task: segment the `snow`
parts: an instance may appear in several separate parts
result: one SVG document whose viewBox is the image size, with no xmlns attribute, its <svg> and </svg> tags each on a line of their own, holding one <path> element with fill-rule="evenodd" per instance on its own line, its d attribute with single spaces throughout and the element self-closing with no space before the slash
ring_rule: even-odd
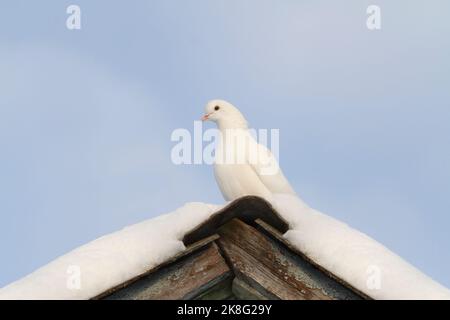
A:
<svg viewBox="0 0 450 320">
<path fill-rule="evenodd" d="M 154 267 L 177 254 L 185 249 L 182 241 L 183 235 L 207 219 L 213 213 L 221 207 L 202 203 L 189 203 L 175 211 L 125 228 L 124 229 L 97 239 L 70 252 L 60 257 L 29 275 L 5 287 L 0 290 L 0 300 L 5 299 L 89 299 Z"/>
<path fill-rule="evenodd" d="M 0 299 L 89 299 L 148 270 L 169 259 L 185 249 L 181 240 L 185 234 L 207 219 L 223 207 L 201 203 L 189 203 L 175 211 L 125 228 L 120 231 L 107 235 L 78 248 L 57 259 L 22 279 L 0 289 Z M 273 206 L 289 224 L 290 229 L 283 235 L 289 242 L 315 262 L 364 293 L 375 299 L 450 299 L 450 291 L 430 278 L 395 254 L 368 236 L 335 219 L 310 208 L 296 196 L 285 194 L 275 194 L 270 199 Z M 73 281 L 78 271 L 80 282 Z"/>
<path fill-rule="evenodd" d="M 362 292 L 375 299 L 450 299 L 450 291 L 408 263 L 400 257 L 376 241 L 364 234 L 335 219 L 309 207 L 302 201 L 298 197 L 286 194 L 277 194 L 273 196 L 272 205 L 290 225 L 290 230 L 286 232 L 284 236 L 288 241 L 312 260 Z"/>
</svg>

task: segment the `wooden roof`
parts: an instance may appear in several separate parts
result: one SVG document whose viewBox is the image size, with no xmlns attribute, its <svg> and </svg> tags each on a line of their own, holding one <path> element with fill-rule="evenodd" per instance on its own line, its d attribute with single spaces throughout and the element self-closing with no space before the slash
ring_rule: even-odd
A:
<svg viewBox="0 0 450 320">
<path fill-rule="evenodd" d="M 250 195 L 234 201 L 213 215 L 206 221 L 186 234 L 183 239 L 186 249 L 168 261 L 120 285 L 110 289 L 93 299 L 291 299 L 318 299 L 322 300 L 337 299 L 370 299 L 370 298 L 309 259 L 284 239 L 281 235 L 288 230 L 288 224 L 265 200 Z"/>
</svg>

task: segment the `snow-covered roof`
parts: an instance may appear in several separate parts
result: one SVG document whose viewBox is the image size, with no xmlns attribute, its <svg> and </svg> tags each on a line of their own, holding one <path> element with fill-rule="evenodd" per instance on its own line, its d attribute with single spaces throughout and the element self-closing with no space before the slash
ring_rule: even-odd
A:
<svg viewBox="0 0 450 320">
<path fill-rule="evenodd" d="M 89 299 L 154 267 L 177 254 L 185 249 L 182 239 L 185 233 L 207 219 L 210 215 L 219 210 L 220 206 L 211 205 L 202 203 L 188 203 L 174 211 L 127 227 L 119 231 L 103 236 L 72 251 L 58 258 L 27 276 L 5 287 L 0 290 L 0 299 Z M 78 279 L 82 283 L 77 283 Z"/>
<path fill-rule="evenodd" d="M 128 227 L 95 240 L 60 257 L 29 275 L 5 287 L 0 290 L 0 299 L 90 299 L 143 273 L 172 258 L 186 249 L 185 243 L 192 243 L 193 239 L 208 236 L 208 230 L 200 227 L 207 221 L 213 221 L 210 225 L 220 226 L 225 216 L 218 214 L 225 211 L 225 207 L 201 203 L 189 203 L 175 211 Z M 269 204 L 279 216 L 271 218 L 266 215 L 267 222 L 278 226 L 284 233 L 283 237 L 292 247 L 303 254 L 314 263 L 365 295 L 377 299 L 450 299 L 450 291 L 421 272 L 380 244 L 366 235 L 332 218 L 306 206 L 300 199 L 291 195 L 274 195 Z M 283 228 L 283 223 L 288 223 L 288 228 Z M 236 201 L 227 206 L 236 205 Z M 262 212 L 265 207 L 259 207 Z"/>
</svg>

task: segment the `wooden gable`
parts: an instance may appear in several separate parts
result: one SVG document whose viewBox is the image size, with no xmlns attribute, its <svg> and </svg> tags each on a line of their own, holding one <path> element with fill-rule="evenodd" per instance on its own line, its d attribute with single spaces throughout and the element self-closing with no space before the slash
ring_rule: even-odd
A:
<svg viewBox="0 0 450 320">
<path fill-rule="evenodd" d="M 269 203 L 258 197 L 249 196 L 238 199 L 211 216 L 208 220 L 186 234 L 183 240 L 187 248 L 182 252 L 164 263 L 132 279 L 101 294 L 93 299 L 283 299 L 294 300 L 317 299 L 322 300 L 339 299 L 370 299 L 370 298 L 310 260 L 285 240 L 281 235 L 288 230 L 288 225 Z"/>
</svg>

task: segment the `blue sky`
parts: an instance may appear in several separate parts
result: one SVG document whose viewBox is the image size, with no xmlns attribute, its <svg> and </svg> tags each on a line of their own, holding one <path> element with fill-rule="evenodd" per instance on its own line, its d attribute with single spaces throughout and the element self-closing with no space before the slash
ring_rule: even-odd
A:
<svg viewBox="0 0 450 320">
<path fill-rule="evenodd" d="M 216 98 L 227 99 L 240 108 L 254 128 L 280 128 L 280 163 L 286 175 L 302 198 L 312 206 L 367 233 L 446 286 L 450 286 L 449 228 L 450 224 L 450 89 L 449 1 L 345 1 L 345 5 L 332 1 L 244 1 L 121 1 L 17 1 L 7 0 L 0 3 L 0 251 L 2 255 L 0 287 L 19 278 L 75 247 L 127 225 L 170 211 L 189 201 L 219 203 L 223 201 L 210 167 L 205 165 L 176 166 L 170 161 L 171 133 L 176 128 L 193 128 L 193 121 L 199 118 L 207 101 Z M 77 3 L 82 9 L 82 30 L 70 31 L 65 28 L 66 7 Z M 382 30 L 370 32 L 366 27 L 366 7 L 377 3 L 382 9 Z"/>
</svg>

